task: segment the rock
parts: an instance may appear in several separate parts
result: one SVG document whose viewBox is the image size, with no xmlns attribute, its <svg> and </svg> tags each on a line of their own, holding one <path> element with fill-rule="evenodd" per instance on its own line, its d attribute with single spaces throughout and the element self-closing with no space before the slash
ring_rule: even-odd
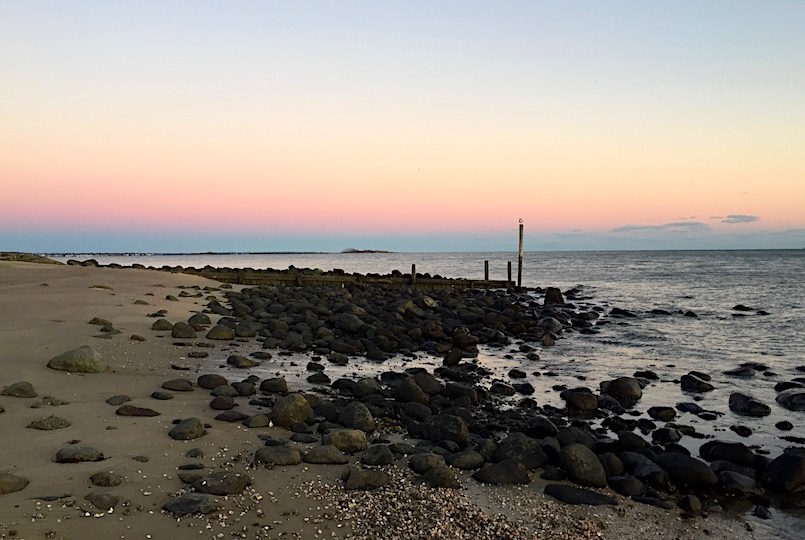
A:
<svg viewBox="0 0 805 540">
<path fill-rule="evenodd" d="M 667 472 L 671 481 L 675 484 L 681 487 L 688 487 L 696 489 L 702 489 L 715 485 L 718 481 L 718 479 L 710 467 L 704 462 L 697 459 L 680 453 L 672 452 L 666 452 L 656 457 L 655 462 Z"/>
<path fill-rule="evenodd" d="M 578 415 L 590 415 L 594 414 L 598 407 L 598 401 L 594 395 L 587 391 L 569 390 L 565 390 L 560 393 L 560 397 L 566 402 L 569 414 Z"/>
<path fill-rule="evenodd" d="M 284 377 L 278 377 L 274 378 L 270 378 L 262 381 L 260 387 L 261 392 L 277 394 L 286 394 L 288 391 L 287 383 Z"/>
<path fill-rule="evenodd" d="M 164 389 L 178 392 L 186 392 L 193 391 L 193 386 L 191 381 L 184 379 L 175 379 L 164 382 L 160 387 Z"/>
<path fill-rule="evenodd" d="M 618 456 L 611 452 L 605 452 L 598 455 L 598 458 L 604 468 L 607 478 L 622 476 L 625 470 L 622 462 Z"/>
<path fill-rule="evenodd" d="M 600 384 L 601 392 L 614 398 L 622 405 L 629 406 L 637 402 L 642 396 L 642 387 L 636 379 L 629 377 L 620 377 L 611 381 L 605 381 Z"/>
<path fill-rule="evenodd" d="M 389 484 L 390 478 L 386 472 L 379 470 L 366 470 L 353 467 L 349 467 L 343 476 L 344 482 L 344 488 L 347 490 L 373 490 Z"/>
<path fill-rule="evenodd" d="M 801 388 L 790 388 L 792 389 L 785 390 L 779 393 L 776 398 L 777 403 L 788 410 L 795 411 L 805 411 L 805 389 Z"/>
<path fill-rule="evenodd" d="M 188 319 L 188 324 L 194 327 L 199 326 L 207 326 L 211 324 L 211 320 L 210 320 L 209 316 L 203 313 L 196 313 Z"/>
<path fill-rule="evenodd" d="M 773 460 L 766 466 L 762 479 L 764 485 L 774 490 L 787 493 L 792 493 L 805 486 L 805 454 L 801 453 L 785 452 Z"/>
<path fill-rule="evenodd" d="M 0 495 L 12 493 L 20 491 L 26 487 L 30 482 L 25 478 L 8 472 L 0 472 Z"/>
<path fill-rule="evenodd" d="M 448 454 L 446 457 L 446 462 L 451 466 L 463 470 L 468 470 L 477 469 L 483 466 L 485 462 L 484 457 L 477 451 L 469 449 L 464 450 L 456 453 Z"/>
<path fill-rule="evenodd" d="M 157 391 L 153 391 L 150 397 L 153 399 L 164 401 L 174 399 L 174 395 L 168 392 Z"/>
<path fill-rule="evenodd" d="M 275 425 L 283 427 L 289 427 L 298 422 L 309 422 L 313 420 L 314 416 L 313 410 L 307 400 L 301 395 L 297 393 L 293 393 L 286 396 L 278 398 L 271 412 L 271 419 Z"/>
<path fill-rule="evenodd" d="M 726 493 L 734 496 L 743 497 L 755 496 L 760 494 L 762 490 L 759 489 L 756 482 L 753 478 L 734 471 L 725 470 L 718 473 L 718 479 L 722 489 Z"/>
<path fill-rule="evenodd" d="M 452 441 L 463 447 L 467 446 L 470 441 L 470 434 L 466 423 L 463 418 L 457 416 L 446 414 L 431 415 L 423 421 L 421 426 L 424 438 L 436 442 L 447 440 Z"/>
<path fill-rule="evenodd" d="M 553 287 L 547 287 L 545 292 L 544 305 L 560 305 L 564 304 L 564 299 L 561 292 L 559 288 Z"/>
<path fill-rule="evenodd" d="M 220 496 L 241 494 L 252 482 L 252 478 L 248 475 L 225 470 L 218 470 L 209 473 L 195 482 L 192 487 L 199 493 L 215 495 Z"/>
<path fill-rule="evenodd" d="M 21 381 L 12 384 L 4 388 L 0 393 L 0 395 L 22 398 L 34 398 L 38 396 L 31 383 L 26 381 Z"/>
<path fill-rule="evenodd" d="M 157 331 L 171 331 L 174 325 L 164 318 L 160 318 L 153 323 L 151 329 Z"/>
<path fill-rule="evenodd" d="M 255 462 L 260 464 L 285 466 L 301 464 L 302 459 L 299 451 L 294 448 L 287 446 L 274 446 L 272 447 L 264 447 L 257 450 L 255 454 Z"/>
<path fill-rule="evenodd" d="M 105 459 L 103 454 L 95 448 L 85 446 L 71 445 L 59 450 L 56 456 L 56 463 L 96 462 Z"/>
<path fill-rule="evenodd" d="M 206 430 L 202 422 L 197 418 L 189 418 L 184 420 L 183 420 L 169 431 L 169 436 L 176 440 L 190 440 L 198 438 L 206 434 Z"/>
<path fill-rule="evenodd" d="M 235 422 L 244 421 L 250 418 L 245 414 L 238 411 L 231 410 L 227 410 L 222 412 L 215 416 L 215 420 L 231 423 Z"/>
<path fill-rule="evenodd" d="M 116 410 L 116 414 L 120 416 L 141 417 L 151 417 L 158 416 L 161 414 L 153 409 L 137 407 L 129 405 L 122 405 Z"/>
<path fill-rule="evenodd" d="M 261 428 L 269 426 L 270 422 L 268 415 L 264 414 L 257 414 L 244 419 L 243 424 L 245 427 L 254 429 Z"/>
<path fill-rule="evenodd" d="M 338 418 L 338 423 L 348 428 L 352 428 L 361 430 L 370 434 L 375 428 L 375 421 L 369 409 L 363 404 L 359 402 L 352 402 L 343 408 Z"/>
<path fill-rule="evenodd" d="M 90 346 L 85 345 L 65 352 L 51 359 L 47 365 L 49 368 L 62 371 L 86 373 L 98 373 L 106 370 L 107 366 L 101 355 Z"/>
<path fill-rule="evenodd" d="M 667 422 L 673 420 L 676 416 L 676 411 L 672 407 L 658 406 L 650 407 L 647 412 L 650 417 L 656 420 L 661 421 Z"/>
<path fill-rule="evenodd" d="M 52 430 L 65 428 L 71 426 L 70 422 L 63 418 L 52 415 L 48 417 L 35 420 L 28 424 L 28 428 L 40 430 Z"/>
<path fill-rule="evenodd" d="M 656 497 L 646 496 L 632 496 L 632 500 L 639 503 L 649 505 L 668 510 L 672 509 L 672 505 L 668 502 L 663 500 Z"/>
<path fill-rule="evenodd" d="M 226 378 L 220 375 L 216 374 L 206 374 L 198 377 L 197 382 L 198 386 L 205 389 L 212 390 L 220 386 L 228 385 L 228 382 Z"/>
<path fill-rule="evenodd" d="M 336 318 L 335 323 L 336 328 L 345 332 L 352 334 L 358 333 L 365 323 L 360 318 L 353 314 L 349 313 L 343 313 Z"/>
<path fill-rule="evenodd" d="M 731 370 L 723 371 L 724 375 L 741 378 L 752 378 L 755 374 L 755 370 L 747 366 L 743 366 Z"/>
<path fill-rule="evenodd" d="M 304 463 L 317 464 L 345 464 L 349 462 L 349 458 L 333 445 L 325 445 L 312 448 L 303 458 Z"/>
<path fill-rule="evenodd" d="M 235 332 L 238 337 L 245 338 L 251 338 L 256 336 L 258 331 L 260 330 L 261 326 L 256 323 L 247 321 L 243 321 L 236 326 Z"/>
<path fill-rule="evenodd" d="M 684 495 L 680 500 L 678 504 L 681 509 L 689 515 L 695 516 L 701 514 L 703 507 L 701 500 L 697 496 L 693 495 Z"/>
<path fill-rule="evenodd" d="M 112 322 L 109 321 L 105 319 L 97 317 L 94 317 L 87 323 L 91 325 L 104 326 L 112 326 Z"/>
<path fill-rule="evenodd" d="M 714 390 L 714 386 L 691 374 L 686 374 L 681 377 L 681 388 L 683 391 L 695 393 L 702 393 Z"/>
<path fill-rule="evenodd" d="M 214 410 L 222 411 L 229 410 L 235 407 L 236 405 L 234 398 L 230 396 L 216 396 L 210 403 L 210 407 Z"/>
<path fill-rule="evenodd" d="M 226 362 L 227 364 L 239 369 L 246 369 L 254 367 L 259 365 L 259 362 L 238 354 L 233 354 L 228 357 Z"/>
<path fill-rule="evenodd" d="M 189 493 L 172 498 L 162 506 L 163 510 L 179 517 L 196 514 L 209 514 L 218 510 L 218 505 L 212 498 L 207 495 L 196 493 Z"/>
<path fill-rule="evenodd" d="M 461 487 L 460 483 L 455 472 L 449 467 L 441 465 L 443 466 L 436 466 L 431 468 L 422 475 L 423 479 L 427 485 L 433 488 L 446 488 L 457 489 Z"/>
<path fill-rule="evenodd" d="M 90 477 L 90 482 L 94 485 L 102 487 L 114 487 L 120 485 L 124 479 L 122 475 L 111 472 L 104 471 L 95 474 Z"/>
<path fill-rule="evenodd" d="M 111 511 L 119 502 L 119 498 L 113 495 L 108 493 L 91 492 L 84 497 L 89 502 L 97 509 L 103 512 Z"/>
<path fill-rule="evenodd" d="M 611 488 L 617 493 L 625 497 L 639 496 L 646 494 L 646 487 L 641 481 L 633 477 L 619 476 L 614 476 L 607 479 Z"/>
<path fill-rule="evenodd" d="M 539 442 L 519 432 L 512 432 L 502 442 L 498 444 L 494 452 L 494 459 L 498 461 L 509 460 L 517 461 L 523 464 L 528 470 L 532 470 L 542 466 L 548 460 Z"/>
<path fill-rule="evenodd" d="M 355 453 L 366 449 L 368 445 L 365 432 L 355 429 L 334 429 L 325 434 L 321 441 L 325 445 L 331 445 L 346 453 Z"/>
<path fill-rule="evenodd" d="M 131 401 L 130 397 L 126 395 L 116 395 L 106 399 L 106 403 L 110 405 L 117 406 L 121 405 L 124 403 Z"/>
<path fill-rule="evenodd" d="M 514 484 L 527 484 L 530 480 L 527 469 L 521 462 L 514 460 L 506 460 L 496 463 L 488 464 L 478 471 L 473 474 L 473 478 L 480 482 L 484 483 L 497 485 Z"/>
<path fill-rule="evenodd" d="M 443 456 L 430 452 L 422 453 L 412 455 L 408 462 L 409 468 L 418 474 L 423 474 L 434 467 L 445 466 L 445 460 Z"/>
<path fill-rule="evenodd" d="M 766 520 L 771 519 L 772 516 L 769 508 L 761 505 L 756 505 L 753 511 L 753 515 L 761 519 Z"/>
<path fill-rule="evenodd" d="M 370 447 L 362 454 L 360 459 L 365 465 L 376 466 L 382 466 L 394 464 L 395 459 L 393 454 L 387 445 L 375 445 Z"/>
<path fill-rule="evenodd" d="M 210 329 L 205 338 L 212 340 L 235 340 L 235 332 L 233 328 L 219 324 Z"/>
<path fill-rule="evenodd" d="M 550 484 L 545 486 L 544 493 L 564 503 L 576 505 L 617 505 L 617 501 L 612 497 L 589 490 L 570 486 L 562 484 Z"/>
<path fill-rule="evenodd" d="M 699 452 L 700 456 L 706 461 L 725 460 L 740 465 L 747 465 L 751 466 L 755 461 L 755 454 L 745 444 L 738 442 L 729 442 L 714 440 L 716 441 L 709 441 L 700 447 Z"/>
<path fill-rule="evenodd" d="M 185 339 L 196 339 L 196 331 L 188 323 L 182 322 L 178 322 L 173 325 L 171 336 L 174 338 Z"/>
<path fill-rule="evenodd" d="M 559 456 L 561 467 L 571 480 L 578 484 L 596 487 L 606 487 L 606 476 L 605 471 L 597 456 L 587 447 L 581 444 L 574 443 L 567 446 L 561 449 Z"/>
<path fill-rule="evenodd" d="M 769 415 L 771 411 L 769 407 L 751 396 L 737 392 L 733 392 L 729 398 L 729 409 L 734 413 L 746 416 L 757 417 L 763 417 Z"/>
<path fill-rule="evenodd" d="M 527 435 L 534 438 L 539 439 L 547 437 L 552 437 L 556 435 L 558 431 L 554 423 L 545 416 L 540 415 L 532 418 L 526 432 Z"/>
<path fill-rule="evenodd" d="M 426 405 L 430 402 L 430 396 L 416 383 L 414 379 L 410 377 L 406 377 L 400 381 L 394 391 L 394 395 L 397 400 L 403 402 L 414 402 Z"/>
</svg>

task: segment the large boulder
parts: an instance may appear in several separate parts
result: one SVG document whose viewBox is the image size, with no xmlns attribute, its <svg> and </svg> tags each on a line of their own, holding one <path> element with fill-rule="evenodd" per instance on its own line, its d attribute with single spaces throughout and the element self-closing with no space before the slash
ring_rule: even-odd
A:
<svg viewBox="0 0 805 540">
<path fill-rule="evenodd" d="M 463 418 L 457 416 L 446 414 L 439 414 L 427 417 L 421 426 L 423 435 L 425 439 L 436 442 L 447 440 L 452 441 L 463 447 L 467 446 L 470 441 L 470 436 L 468 427 Z"/>
<path fill-rule="evenodd" d="M 107 365 L 100 353 L 96 351 L 88 345 L 84 345 L 77 348 L 64 352 L 53 358 L 48 362 L 47 366 L 52 369 L 70 372 L 91 373 L 98 373 L 107 370 Z"/>
<path fill-rule="evenodd" d="M 574 415 L 590 416 L 594 414 L 598 407 L 598 401 L 595 395 L 588 391 L 583 389 L 570 389 L 561 391 L 560 396 L 566 403 L 569 414 Z"/>
<path fill-rule="evenodd" d="M 355 467 L 349 467 L 342 476 L 345 490 L 373 490 L 384 486 L 388 484 L 390 480 L 389 474 L 381 470 L 366 470 Z"/>
<path fill-rule="evenodd" d="M 198 386 L 204 389 L 212 390 L 220 386 L 224 386 L 228 384 L 227 379 L 221 375 L 217 374 L 205 374 L 198 377 L 197 382 Z"/>
<path fill-rule="evenodd" d="M 680 380 L 681 384 L 681 389 L 686 392 L 695 393 L 702 393 L 714 390 L 714 386 L 693 374 L 687 374 L 682 376 Z"/>
<path fill-rule="evenodd" d="M 642 387 L 636 379 L 629 377 L 620 377 L 610 381 L 604 381 L 600 383 L 601 392 L 614 398 L 622 405 L 629 406 L 637 402 L 642 396 Z"/>
<path fill-rule="evenodd" d="M 740 465 L 752 466 L 756 462 L 756 457 L 752 450 L 742 443 L 715 440 L 706 442 L 700 447 L 699 452 L 700 456 L 707 461 L 725 460 Z"/>
<path fill-rule="evenodd" d="M 173 325 L 171 334 L 173 338 L 182 339 L 196 339 L 196 332 L 193 327 L 189 324 L 185 322 L 178 322 Z"/>
<path fill-rule="evenodd" d="M 575 443 L 562 448 L 559 455 L 560 464 L 570 480 L 578 484 L 596 487 L 606 487 L 606 474 L 604 468 L 595 453 L 587 447 L 581 444 Z"/>
<path fill-rule="evenodd" d="M 271 412 L 271 419 L 275 425 L 283 427 L 290 427 L 299 422 L 308 422 L 312 421 L 314 417 L 314 413 L 308 401 L 300 394 L 293 393 L 277 399 Z"/>
<path fill-rule="evenodd" d="M 349 313 L 344 313 L 339 315 L 338 315 L 335 321 L 335 326 L 340 330 L 352 334 L 358 333 L 365 323 L 360 318 L 353 314 Z"/>
<path fill-rule="evenodd" d="M 212 340 L 231 340 L 235 339 L 235 333 L 234 329 L 224 325 L 218 324 L 209 330 L 207 334 L 206 333 L 206 338 Z"/>
<path fill-rule="evenodd" d="M 537 440 L 531 438 L 520 432 L 513 432 L 497 446 L 494 453 L 494 457 L 496 461 L 512 460 L 520 462 L 529 470 L 533 470 L 543 465 L 548 460 L 541 446 Z"/>
<path fill-rule="evenodd" d="M 506 460 L 496 463 L 488 464 L 478 471 L 473 474 L 473 478 L 480 482 L 495 485 L 518 484 L 526 484 L 530 482 L 528 471 L 524 465 L 519 461 L 513 460 Z"/>
<path fill-rule="evenodd" d="M 768 416 L 771 412 L 771 408 L 753 397 L 739 392 L 733 392 L 729 398 L 729 409 L 734 413 L 745 416 L 758 417 L 763 417 Z"/>
<path fill-rule="evenodd" d="M 805 411 L 805 389 L 801 388 L 790 388 L 779 393 L 776 398 L 777 403 L 788 410 L 795 411 Z"/>
<path fill-rule="evenodd" d="M 334 429 L 325 434 L 322 439 L 322 445 L 331 445 L 341 451 L 348 453 L 352 453 L 362 451 L 366 449 L 368 445 L 366 435 L 363 431 L 356 429 Z"/>
<path fill-rule="evenodd" d="M 805 486 L 805 452 L 787 451 L 770 462 L 766 467 L 762 479 L 764 484 L 768 487 L 774 490 L 789 493 L 799 490 Z"/>
<path fill-rule="evenodd" d="M 547 287 L 545 292 L 544 305 L 559 305 L 564 304 L 564 299 L 562 294 L 559 288 L 553 287 Z"/>
<path fill-rule="evenodd" d="M 680 453 L 672 452 L 666 452 L 656 457 L 655 462 L 667 472 L 671 481 L 675 484 L 682 487 L 684 486 L 696 489 L 706 488 L 710 486 L 715 485 L 719 480 L 708 464 L 695 458 Z"/>
<path fill-rule="evenodd" d="M 333 445 L 324 445 L 322 446 L 314 447 L 306 453 L 302 460 L 306 463 L 315 464 L 345 464 L 349 462 L 349 458 Z"/>
<path fill-rule="evenodd" d="M 258 449 L 255 454 L 255 462 L 267 465 L 278 465 L 282 466 L 295 465 L 301 463 L 302 457 L 298 450 L 292 447 L 284 445 L 278 446 L 271 446 Z"/>
<path fill-rule="evenodd" d="M 352 402 L 342 409 L 338 419 L 338 423 L 348 428 L 352 428 L 361 430 L 370 434 L 375 428 L 375 421 L 370 411 L 363 403 L 357 402 Z"/>
</svg>

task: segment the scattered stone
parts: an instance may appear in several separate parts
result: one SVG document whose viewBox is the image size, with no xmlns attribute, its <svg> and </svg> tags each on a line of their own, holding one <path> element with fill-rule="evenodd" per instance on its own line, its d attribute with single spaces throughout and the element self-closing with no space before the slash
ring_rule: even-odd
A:
<svg viewBox="0 0 805 540">
<path fill-rule="evenodd" d="M 85 345 L 65 352 L 51 359 L 47 365 L 49 368 L 62 371 L 86 373 L 98 373 L 106 370 L 107 366 L 101 355 L 90 346 Z"/>
<path fill-rule="evenodd" d="M 174 325 L 164 318 L 160 318 L 153 323 L 151 329 L 157 331 L 171 331 Z"/>
<path fill-rule="evenodd" d="M 307 400 L 301 394 L 293 393 L 286 396 L 278 398 L 271 412 L 271 418 L 274 424 L 283 427 L 289 427 L 298 422 L 309 422 L 313 420 L 314 416 L 313 410 Z"/>
<path fill-rule="evenodd" d="M 21 381 L 12 384 L 4 388 L 0 393 L 0 395 L 22 398 L 34 398 L 38 396 L 31 383 L 27 381 Z"/>
<path fill-rule="evenodd" d="M 160 413 L 152 409 L 139 407 L 128 405 L 122 405 L 116 410 L 116 414 L 120 416 L 137 417 L 152 417 L 159 416 Z"/>
<path fill-rule="evenodd" d="M 169 390 L 179 392 L 186 392 L 193 391 L 193 386 L 191 381 L 184 379 L 175 379 L 164 382 L 161 386 L 162 389 Z"/>
<path fill-rule="evenodd" d="M 568 476 L 573 481 L 578 484 L 596 487 L 606 487 L 606 476 L 604 468 L 596 455 L 588 447 L 578 443 L 574 443 L 566 446 L 560 450 L 559 458 L 562 469 Z"/>
<path fill-rule="evenodd" d="M 107 471 L 103 471 L 92 475 L 90 478 L 91 484 L 101 487 L 114 487 L 119 485 L 123 482 L 123 477 L 122 475 Z"/>
<path fill-rule="evenodd" d="M 218 470 L 209 473 L 195 482 L 192 487 L 198 492 L 201 493 L 221 496 L 241 494 L 252 482 L 251 477 L 245 474 L 222 470 Z"/>
<path fill-rule="evenodd" d="M 130 397 L 126 395 L 117 395 L 107 398 L 106 403 L 113 406 L 118 406 L 124 403 L 131 401 Z"/>
<path fill-rule="evenodd" d="M 58 463 L 96 462 L 105 459 L 103 454 L 96 449 L 88 446 L 71 445 L 61 449 L 57 453 L 55 461 Z"/>
<path fill-rule="evenodd" d="M 29 423 L 27 427 L 32 429 L 43 430 L 50 430 L 61 429 L 71 426 L 70 422 L 63 418 L 52 415 L 48 417 L 35 420 Z"/>
<path fill-rule="evenodd" d="M 331 445 L 346 453 L 353 453 L 365 450 L 368 445 L 365 433 L 363 431 L 355 429 L 334 429 L 325 434 L 321 441 L 325 445 Z"/>
<path fill-rule="evenodd" d="M 769 415 L 771 411 L 770 407 L 764 404 L 751 396 L 737 392 L 733 392 L 729 398 L 729 409 L 734 413 L 746 416 L 757 417 L 763 417 Z"/>
<path fill-rule="evenodd" d="M 153 399 L 164 401 L 174 399 L 174 395 L 168 392 L 159 391 L 156 391 L 152 392 L 151 397 Z"/>
<path fill-rule="evenodd" d="M 342 453 L 339 449 L 332 445 L 316 446 L 304 455 L 303 460 L 305 463 L 316 464 L 345 464 L 349 462 L 348 457 Z"/>
<path fill-rule="evenodd" d="M 390 478 L 387 473 L 381 470 L 366 470 L 353 467 L 348 467 L 342 477 L 344 481 L 344 488 L 347 490 L 372 490 L 388 485 Z"/>
<path fill-rule="evenodd" d="M 84 497 L 89 502 L 96 508 L 104 512 L 107 512 L 113 509 L 120 502 L 118 497 L 108 493 L 91 492 Z"/>
<path fill-rule="evenodd" d="M 206 434 L 206 430 L 202 422 L 197 418 L 188 418 L 173 427 L 169 432 L 170 437 L 176 440 L 190 440 L 198 438 Z"/>
<path fill-rule="evenodd" d="M 0 472 L 0 494 L 7 494 L 17 492 L 22 490 L 29 484 L 29 480 L 23 477 L 7 472 Z"/>
<path fill-rule="evenodd" d="M 206 335 L 206 339 L 217 340 L 235 340 L 235 330 L 229 327 L 220 324 L 213 327 Z"/>
<path fill-rule="evenodd" d="M 301 463 L 302 459 L 299 451 L 294 448 L 287 446 L 275 446 L 271 447 L 263 447 L 257 450 L 254 458 L 256 463 L 267 465 L 278 465 L 283 466 L 296 465 Z"/>
<path fill-rule="evenodd" d="M 218 510 L 218 505 L 212 498 L 207 495 L 196 493 L 189 493 L 172 498 L 163 505 L 162 509 L 178 517 L 196 514 L 209 514 Z"/>
</svg>

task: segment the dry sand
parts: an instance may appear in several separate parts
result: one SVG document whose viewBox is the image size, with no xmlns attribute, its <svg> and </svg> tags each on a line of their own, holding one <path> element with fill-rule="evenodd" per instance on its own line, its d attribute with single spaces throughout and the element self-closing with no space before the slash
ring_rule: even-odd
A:
<svg viewBox="0 0 805 540">
<path fill-rule="evenodd" d="M 411 482 L 404 466 L 396 469 L 392 486 L 374 492 L 348 493 L 341 489 L 340 466 L 301 466 L 253 469 L 250 465 L 254 451 L 262 445 L 258 432 L 287 437 L 287 432 L 273 428 L 250 430 L 240 425 L 213 421 L 209 392 L 197 388 L 165 402 L 149 397 L 167 379 L 184 377 L 194 381 L 204 360 L 187 360 L 187 347 L 176 347 L 169 333 L 152 331 L 148 313 L 165 308 L 172 322 L 185 320 L 207 302 L 203 297 L 166 301 L 166 294 L 178 295 L 180 286 L 216 287 L 221 284 L 193 276 L 152 271 L 0 262 L 0 388 L 18 381 L 31 381 L 39 397 L 30 399 L 0 396 L 0 469 L 27 478 L 31 483 L 21 491 L 0 496 L 0 538 L 110 538 L 314 538 L 354 536 L 372 538 L 647 538 L 752 538 L 751 526 L 738 519 L 717 515 L 705 519 L 681 520 L 675 511 L 669 512 L 624 500 L 615 508 L 568 507 L 542 495 L 539 481 L 520 489 L 486 488 L 463 476 L 464 491 L 430 490 Z M 176 519 L 160 511 L 163 502 L 184 487 L 177 477 L 177 466 L 194 461 L 184 456 L 190 448 L 202 448 L 206 468 L 224 467 L 250 473 L 255 483 L 241 496 L 220 497 L 221 511 L 206 517 Z M 49 358 L 86 343 L 104 355 L 110 370 L 99 374 L 74 374 L 46 368 Z M 101 450 L 108 459 L 96 463 L 58 464 L 53 461 L 57 451 L 74 440 Z M 177 442 L 167 436 L 173 419 L 195 416 L 213 424 L 206 435 L 193 441 Z M 130 404 L 156 409 L 162 415 L 151 418 L 120 417 L 105 400 L 118 393 L 132 396 Z M 91 491 L 112 493 L 121 499 L 114 512 L 100 512 L 83 499 Z M 25 428 L 32 420 L 54 414 L 69 420 L 71 427 L 46 432 Z M 88 479 L 98 471 L 113 471 L 126 477 L 119 487 L 97 488 Z M 99 338 L 99 327 L 87 323 L 92 317 L 108 318 L 121 333 L 109 339 Z M 30 407 L 45 395 L 70 402 L 57 407 Z M 193 366 L 191 371 L 174 371 L 172 363 Z M 132 333 L 146 337 L 144 342 L 130 340 Z M 148 462 L 134 461 L 134 456 L 147 456 Z M 48 502 L 36 498 L 65 496 Z"/>
</svg>

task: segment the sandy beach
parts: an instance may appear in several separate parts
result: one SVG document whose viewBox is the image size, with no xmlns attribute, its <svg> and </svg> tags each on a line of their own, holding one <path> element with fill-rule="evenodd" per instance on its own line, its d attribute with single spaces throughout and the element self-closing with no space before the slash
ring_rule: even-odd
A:
<svg viewBox="0 0 805 540">
<path fill-rule="evenodd" d="M 223 301 L 219 283 L 194 276 L 142 270 L 0 262 L 0 389 L 21 381 L 30 382 L 37 397 L 0 396 L 1 470 L 29 481 L 20 491 L 0 495 L 0 538 L 128 538 L 393 538 L 702 538 L 746 538 L 766 536 L 754 525 L 724 512 L 683 520 L 678 509 L 664 510 L 635 502 L 605 490 L 617 499 L 617 506 L 569 506 L 543 495 L 544 482 L 534 476 L 532 483 L 519 487 L 486 487 L 460 472 L 461 489 L 427 488 L 415 479 L 405 465 L 408 457 L 396 456 L 395 463 L 386 467 L 392 482 L 374 491 L 345 491 L 340 477 L 345 465 L 302 464 L 269 467 L 253 465 L 255 451 L 265 446 L 259 435 L 286 440 L 291 432 L 277 427 L 247 428 L 240 423 L 215 421 L 209 391 L 194 386 L 204 361 L 187 357 L 188 347 L 173 344 L 187 341 L 150 329 L 156 319 L 147 315 L 164 309 L 170 322 L 184 321 L 203 309 L 211 296 Z M 164 504 L 187 487 L 178 477 L 182 471 L 202 474 L 219 470 L 248 475 L 252 484 L 233 495 L 213 496 L 218 509 L 205 516 L 176 517 L 161 510 Z M 54 355 L 88 344 L 102 356 L 109 368 L 102 373 L 75 373 L 47 368 Z M 195 417 L 208 425 L 205 436 L 184 442 L 167 436 L 174 420 Z M 71 445 L 89 446 L 103 452 L 103 461 L 56 463 L 57 451 Z M 118 394 L 132 398 L 126 404 L 158 411 L 154 417 L 120 416 L 106 400 Z M 150 397 L 167 380 L 185 378 L 194 384 L 191 392 L 169 392 L 173 399 L 159 400 Z M 28 429 L 29 423 L 53 415 L 67 420 L 70 426 L 51 430 Z M 120 485 L 94 486 L 90 477 L 102 471 L 123 475 Z M 118 333 L 102 332 L 99 325 L 88 324 L 93 318 L 106 319 Z M 97 497 L 107 493 L 115 497 L 113 511 L 86 500 L 88 494 L 101 505 L 114 499 Z M 238 340 L 214 342 L 215 350 L 237 349 Z M 247 398 L 236 398 L 240 412 L 250 412 Z M 289 443 L 303 452 L 312 445 Z M 54 406 L 51 397 L 66 403 Z M 382 425 L 373 436 L 384 435 Z"/>
</svg>

